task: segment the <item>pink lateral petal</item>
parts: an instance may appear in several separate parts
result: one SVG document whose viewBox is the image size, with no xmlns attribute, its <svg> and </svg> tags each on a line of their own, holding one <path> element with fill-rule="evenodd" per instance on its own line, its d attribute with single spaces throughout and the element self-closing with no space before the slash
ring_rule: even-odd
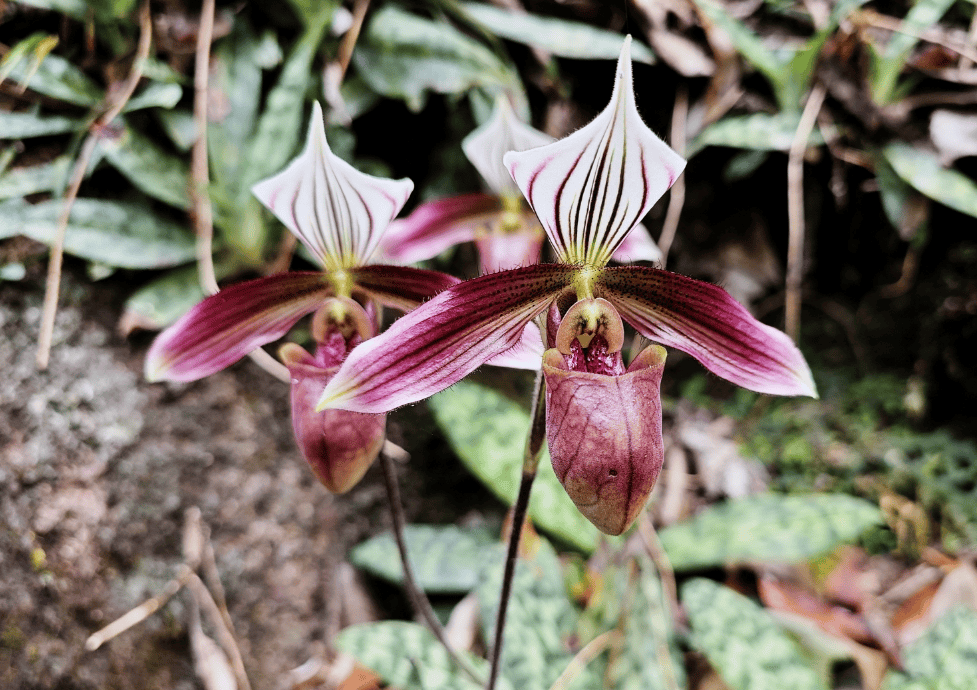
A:
<svg viewBox="0 0 977 690">
<path fill-rule="evenodd" d="M 661 250 L 651 237 L 648 230 L 643 224 L 638 224 L 625 238 L 621 244 L 612 255 L 612 260 L 621 263 L 631 263 L 639 261 L 660 262 L 663 256 Z"/>
<path fill-rule="evenodd" d="M 685 161 L 652 132 L 642 121 L 635 104 L 630 53 L 630 36 L 622 49 L 610 103 L 592 122 L 557 142 L 522 152 L 508 152 L 503 162 L 538 216 L 561 262 L 603 266 L 629 233 L 673 183 L 685 166 Z"/>
<path fill-rule="evenodd" d="M 401 266 L 381 265 L 370 265 L 352 268 L 348 270 L 356 286 L 364 291 L 372 298 L 387 306 L 405 311 L 409 311 L 428 299 L 461 282 L 458 278 L 440 272 Z"/>
<path fill-rule="evenodd" d="M 534 322 L 529 322 L 525 327 L 518 343 L 510 349 L 488 360 L 485 364 L 506 368 L 536 371 L 540 369 L 544 350 L 542 338 L 539 329 Z"/>
<path fill-rule="evenodd" d="M 784 333 L 760 322 L 720 287 L 671 272 L 639 266 L 606 268 L 596 282 L 595 291 L 615 305 L 625 320 L 651 340 L 687 352 L 715 374 L 747 389 L 768 394 L 817 396 L 816 388 L 809 368 L 801 352 Z"/>
<path fill-rule="evenodd" d="M 436 200 L 421 204 L 406 218 L 394 220 L 383 235 L 373 261 L 385 263 L 410 264 L 433 258 L 452 246 L 473 240 L 479 228 L 487 222 L 487 218 L 494 217 L 501 208 L 499 199 L 483 193 L 471 193 Z"/>
<path fill-rule="evenodd" d="M 148 380 L 194 381 L 214 373 L 234 363 L 256 348 L 281 338 L 299 318 L 315 310 L 331 292 L 323 274 L 318 272 L 288 272 L 232 285 L 201 302 L 156 338 L 148 352 L 145 364 L 145 375 Z"/>
<path fill-rule="evenodd" d="M 475 240 L 480 262 L 480 270 L 484 274 L 538 263 L 545 235 L 535 216 L 530 212 L 521 215 L 521 224 L 517 230 L 504 230 L 500 228 L 490 228 L 488 232 L 479 236 Z"/>
<path fill-rule="evenodd" d="M 523 335 L 525 325 L 570 286 L 579 268 L 558 264 L 543 264 L 487 275 L 460 283 L 396 321 L 386 332 L 361 344 L 354 349 L 324 391 L 318 409 L 339 408 L 368 413 L 381 413 L 428 397 L 455 383 L 495 356 L 515 346 Z"/>
</svg>

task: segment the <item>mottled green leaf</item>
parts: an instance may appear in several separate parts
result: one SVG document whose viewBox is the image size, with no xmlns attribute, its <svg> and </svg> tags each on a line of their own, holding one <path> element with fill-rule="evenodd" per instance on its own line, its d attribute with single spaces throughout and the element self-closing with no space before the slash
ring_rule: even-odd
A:
<svg viewBox="0 0 977 690">
<path fill-rule="evenodd" d="M 474 87 L 487 88 L 491 91 L 508 90 L 519 95 L 523 92 L 516 74 L 490 50 L 445 22 L 434 22 L 388 5 L 375 13 L 353 56 L 358 73 L 376 93 L 404 100 L 412 110 L 418 111 L 423 107 L 428 90 L 438 93 L 463 93 Z"/>
<path fill-rule="evenodd" d="M 569 601 L 564 584 L 560 562 L 551 545 L 541 539 L 538 550 L 531 559 L 522 558 L 517 564 L 507 616 L 505 641 L 501 663 L 501 674 L 516 687 L 522 690 L 547 690 L 566 668 L 573 656 L 568 643 L 576 630 L 579 614 Z M 504 549 L 501 544 L 477 591 L 481 606 L 484 639 L 493 639 L 504 565 Z M 597 687 L 596 680 L 585 670 L 570 687 L 579 689 Z"/>
<path fill-rule="evenodd" d="M 166 109 L 171 109 L 182 99 L 183 89 L 179 83 L 162 83 L 152 82 L 132 97 L 125 105 L 122 112 L 126 113 L 156 107 Z"/>
<path fill-rule="evenodd" d="M 796 645 L 781 629 L 771 615 L 751 600 L 722 585 L 706 579 L 692 579 L 681 588 L 681 599 L 687 612 L 692 630 L 690 641 L 693 647 L 703 653 L 731 690 L 826 690 L 826 686 L 803 656 Z"/>
<path fill-rule="evenodd" d="M 126 125 L 118 135 L 101 139 L 100 145 L 108 162 L 142 191 L 148 195 L 178 208 L 189 209 L 191 205 L 188 191 L 189 181 L 189 168 L 185 161 L 161 149 L 146 136 Z"/>
<path fill-rule="evenodd" d="M 47 163 L 26 167 L 9 169 L 0 175 L 0 199 L 10 199 L 43 192 L 51 192 L 64 184 L 73 160 L 68 156 L 63 156 Z"/>
<path fill-rule="evenodd" d="M 192 113 L 186 110 L 179 109 L 167 110 L 159 109 L 154 112 L 159 122 L 174 145 L 180 150 L 184 152 L 190 151 L 196 139 L 196 127 Z M 208 128 L 209 135 L 214 131 L 215 127 L 212 123 Z M 210 135 L 207 142 L 210 143 Z"/>
<path fill-rule="evenodd" d="M 622 614 L 625 618 L 623 643 L 608 668 L 609 687 L 615 690 L 666 690 L 677 687 L 686 688 L 686 679 L 682 656 L 677 643 L 664 593 L 654 565 L 647 556 L 641 555 L 636 558 L 637 569 L 630 584 L 625 584 L 622 590 L 630 593 L 630 598 L 622 604 Z"/>
<path fill-rule="evenodd" d="M 894 98 L 898 78 L 905 65 L 910 53 L 922 34 L 939 20 L 955 2 L 955 0 L 918 0 L 912 6 L 903 20 L 903 29 L 892 33 L 884 48 L 869 50 L 870 87 L 872 96 L 876 103 L 883 104 L 890 103 Z"/>
<path fill-rule="evenodd" d="M 893 143 L 883 148 L 883 156 L 902 179 L 921 193 L 949 207 L 968 215 L 977 217 L 977 183 L 957 170 L 943 168 L 935 154 L 903 143 Z"/>
<path fill-rule="evenodd" d="M 0 111 L 0 139 L 23 139 L 61 134 L 77 131 L 83 127 L 85 121 L 80 118 L 57 116 L 42 116 L 38 114 L 29 112 L 10 112 Z"/>
<path fill-rule="evenodd" d="M 149 207 L 134 204 L 90 199 L 77 199 L 74 203 L 65 238 L 64 248 L 67 253 L 120 268 L 160 268 L 186 263 L 194 258 L 194 239 L 184 228 L 162 218 Z M 55 233 L 63 202 L 59 199 L 31 205 L 19 198 L 0 203 L 0 238 L 21 234 L 44 243 L 50 243 Z"/>
<path fill-rule="evenodd" d="M 102 90 L 82 72 L 60 55 L 48 54 L 37 67 L 36 71 L 31 73 L 31 66 L 25 61 L 21 61 L 14 65 L 10 71 L 9 78 L 19 84 L 24 85 L 36 92 L 55 99 L 86 107 L 92 107 L 101 102 Z"/>
<path fill-rule="evenodd" d="M 82 21 L 85 20 L 89 10 L 89 4 L 84 0 L 17 0 L 18 4 L 22 4 L 41 9 L 54 11 Z"/>
<path fill-rule="evenodd" d="M 340 3 L 338 0 L 290 0 L 291 5 L 305 25 L 308 26 L 314 23 L 322 12 L 324 8 L 331 8 L 329 12 L 330 19 L 335 14 L 335 10 L 339 7 Z"/>
<path fill-rule="evenodd" d="M 971 690 L 977 686 L 977 612 L 964 607 L 957 607 L 938 618 L 922 636 L 903 650 L 902 659 L 904 674 L 892 671 L 886 677 L 882 690 L 906 690 L 919 688 L 929 690 Z"/>
<path fill-rule="evenodd" d="M 451 525 L 407 525 L 404 534 L 408 552 L 419 586 L 426 591 L 442 593 L 464 593 L 475 589 L 480 580 L 480 574 L 497 556 L 498 539 L 485 529 L 466 529 Z M 403 572 L 397 546 L 392 534 L 386 533 L 375 537 L 355 547 L 350 553 L 350 559 L 353 564 L 389 581 L 400 584 L 403 580 Z"/>
<path fill-rule="evenodd" d="M 453 449 L 465 465 L 500 498 L 510 504 L 515 500 L 520 480 L 524 448 L 529 427 L 529 414 L 520 406 L 493 389 L 470 382 L 463 381 L 429 399 L 428 404 Z M 589 551 L 596 546 L 599 533 L 593 525 L 579 513 L 554 474 L 548 453 L 544 450 L 531 496 L 529 513 L 534 523 L 571 544 Z"/>
<path fill-rule="evenodd" d="M 0 265 L 0 281 L 18 281 L 23 279 L 26 275 L 26 268 L 21 262 L 11 262 Z"/>
<path fill-rule="evenodd" d="M 175 269 L 153 280 L 132 294 L 126 301 L 120 327 L 124 333 L 138 328 L 149 330 L 159 330 L 169 326 L 205 297 L 199 282 L 196 265 L 192 265 Z"/>
<path fill-rule="evenodd" d="M 348 627 L 335 638 L 335 646 L 381 676 L 387 684 L 400 690 L 478 690 L 481 686 L 470 679 L 454 665 L 447 653 L 429 630 L 417 624 L 398 621 L 387 621 Z M 467 655 L 470 662 L 485 678 L 489 675 L 487 665 L 483 660 Z M 511 685 L 500 683 L 500 688 L 511 690 Z"/>
<path fill-rule="evenodd" d="M 727 117 L 708 126 L 694 138 L 689 145 L 687 155 L 691 157 L 708 146 L 723 146 L 742 149 L 789 151 L 800 121 L 800 113 L 784 111 L 774 114 L 760 113 Z M 808 146 L 822 145 L 825 141 L 816 127 L 808 138 Z"/>
<path fill-rule="evenodd" d="M 814 557 L 858 536 L 868 527 L 881 522 L 881 515 L 877 507 L 866 501 L 848 495 L 834 494 L 797 496 L 762 494 L 732 501 L 708 508 L 687 521 L 664 528 L 659 536 L 675 570 L 685 570 L 745 562 L 794 562 Z"/>
<path fill-rule="evenodd" d="M 507 39 L 537 47 L 557 56 L 581 59 L 603 59 L 616 60 L 620 53 L 624 35 L 579 22 L 527 13 L 517 13 L 487 4 L 466 2 L 461 5 L 468 14 L 495 34 Z M 640 42 L 632 42 L 631 51 L 633 60 L 653 65 L 656 59 L 650 48 Z"/>
</svg>

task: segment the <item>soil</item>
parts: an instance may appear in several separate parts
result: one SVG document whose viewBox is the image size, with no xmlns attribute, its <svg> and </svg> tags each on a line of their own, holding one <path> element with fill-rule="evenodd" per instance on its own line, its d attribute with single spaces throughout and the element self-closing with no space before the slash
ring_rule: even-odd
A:
<svg viewBox="0 0 977 690">
<path fill-rule="evenodd" d="M 335 572 L 351 545 L 389 525 L 381 474 L 375 466 L 351 493 L 332 497 L 317 483 L 293 443 L 286 386 L 247 362 L 193 384 L 148 384 L 141 378 L 142 360 L 150 336 L 125 341 L 113 330 L 124 298 L 134 287 L 121 276 L 94 285 L 68 274 L 63 284 L 50 367 L 38 373 L 34 361 L 43 294 L 43 277 L 33 275 L 20 284 L 0 283 L 0 504 L 0 687 L 11 689 L 197 688 L 187 634 L 189 600 L 179 594 L 161 611 L 92 652 L 84 651 L 86 637 L 163 589 L 181 564 L 181 531 L 186 509 L 197 506 L 210 533 L 238 640 L 253 688 L 283 688 L 286 672 L 324 651 L 329 617 L 335 614 Z M 458 505 L 501 516 L 501 509 L 456 462 L 443 462 L 443 446 L 423 405 L 391 418 L 389 435 L 397 441 L 408 428 L 414 458 L 400 468 L 408 520 L 445 523 L 458 517 Z M 391 608 L 407 613 L 401 601 Z"/>
</svg>

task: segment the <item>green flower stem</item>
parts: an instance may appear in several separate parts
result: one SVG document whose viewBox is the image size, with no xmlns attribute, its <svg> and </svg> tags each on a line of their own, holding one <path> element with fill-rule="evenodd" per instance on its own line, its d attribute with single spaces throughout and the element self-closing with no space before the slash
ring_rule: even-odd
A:
<svg viewBox="0 0 977 690">
<path fill-rule="evenodd" d="M 400 556 L 404 575 L 404 586 L 415 612 L 420 615 L 428 627 L 445 649 L 455 664 L 476 683 L 483 682 L 476 671 L 451 647 L 446 638 L 444 629 L 433 610 L 429 600 L 417 583 L 412 566 L 409 560 L 406 543 L 404 538 L 405 520 L 397 479 L 393 455 L 388 449 L 392 444 L 386 441 L 379 455 L 384 477 L 393 524 L 393 532 Z"/>
<path fill-rule="evenodd" d="M 545 433 L 545 380 L 541 369 L 537 375 L 533 399 L 533 416 L 528 436 L 523 465 L 522 477 L 516 501 L 513 507 L 509 539 L 492 651 L 490 676 L 485 690 L 494 690 L 500 668 L 505 622 L 508 605 L 510 599 L 515 568 L 518 558 L 519 543 L 528 508 L 532 485 L 535 479 Z"/>
</svg>

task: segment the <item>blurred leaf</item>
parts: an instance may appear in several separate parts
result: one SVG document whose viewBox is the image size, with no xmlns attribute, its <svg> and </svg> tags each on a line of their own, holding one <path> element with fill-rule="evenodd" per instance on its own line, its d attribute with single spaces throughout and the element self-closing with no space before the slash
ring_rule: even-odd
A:
<svg viewBox="0 0 977 690">
<path fill-rule="evenodd" d="M 521 476 L 524 447 L 530 423 L 529 412 L 493 389 L 467 381 L 463 381 L 428 399 L 428 405 L 452 448 L 467 467 L 500 498 L 511 505 L 516 497 Z M 531 496 L 529 513 L 534 523 L 578 548 L 590 551 L 595 548 L 599 534 L 595 527 L 577 510 L 553 472 L 548 453 L 544 450 Z"/>
<path fill-rule="evenodd" d="M 448 654 L 430 631 L 418 624 L 396 621 L 381 622 L 347 627 L 335 638 L 335 646 L 378 674 L 391 686 L 403 690 L 477 690 L 481 687 L 455 667 Z M 488 676 L 487 662 L 468 654 L 468 661 L 484 676 Z M 499 688 L 511 690 L 511 686 L 501 682 Z"/>
<path fill-rule="evenodd" d="M 21 281 L 26 275 L 26 268 L 21 262 L 11 262 L 0 265 L 0 281 Z"/>
<path fill-rule="evenodd" d="M 977 686 L 977 613 L 965 607 L 958 607 L 951 610 L 940 618 L 918 639 L 903 650 L 902 661 L 905 674 L 891 670 L 885 679 L 882 690 L 971 690 Z"/>
<path fill-rule="evenodd" d="M 883 149 L 883 156 L 902 179 L 921 193 L 949 207 L 968 215 L 977 217 L 977 184 L 970 178 L 955 170 L 943 168 L 935 154 L 904 143 L 893 143 Z"/>
<path fill-rule="evenodd" d="M 305 26 L 308 27 L 318 21 L 324 11 L 328 12 L 329 21 L 332 22 L 332 17 L 336 10 L 341 4 L 338 0 L 290 0 L 290 4 Z"/>
<path fill-rule="evenodd" d="M 708 146 L 724 146 L 743 149 L 789 151 L 800 120 L 800 113 L 783 111 L 775 114 L 760 113 L 727 117 L 708 126 L 694 138 L 688 147 L 687 154 L 690 158 Z M 815 127 L 808 140 L 808 146 L 819 146 L 825 142 L 821 134 Z"/>
<path fill-rule="evenodd" d="M 493 92 L 508 90 L 521 96 L 522 88 L 516 74 L 489 49 L 444 22 L 435 22 L 387 5 L 374 14 L 365 33 L 352 57 L 359 74 L 373 90 L 383 95 L 404 100 L 413 111 L 421 111 L 428 91 L 453 94 L 463 93 L 472 88 L 486 88 Z"/>
<path fill-rule="evenodd" d="M 167 109 L 173 108 L 182 98 L 183 90 L 180 84 L 174 83 L 159 83 L 151 82 L 137 94 L 132 97 L 125 105 L 122 112 L 126 113 L 156 107 Z"/>
<path fill-rule="evenodd" d="M 165 62 L 153 57 L 147 57 L 143 64 L 143 77 L 162 84 L 183 84 L 189 82 L 188 78 Z"/>
<path fill-rule="evenodd" d="M 122 268 L 162 268 L 186 263 L 194 258 L 194 238 L 180 226 L 165 220 L 147 206 L 90 199 L 77 199 L 74 203 L 65 238 L 65 251 L 72 255 Z M 49 245 L 55 232 L 63 201 L 59 199 L 31 205 L 19 198 L 0 203 L 0 239 L 20 234 Z"/>
<path fill-rule="evenodd" d="M 84 127 L 85 119 L 59 116 L 42 116 L 36 113 L 24 112 L 10 112 L 0 111 L 0 139 L 23 139 L 68 133 L 77 131 Z"/>
<path fill-rule="evenodd" d="M 622 34 L 578 22 L 526 13 L 518 13 L 486 4 L 466 2 L 461 5 L 468 14 L 495 34 L 507 39 L 534 46 L 561 57 L 583 59 L 603 59 L 616 60 L 620 53 L 624 38 Z M 655 64 L 655 56 L 649 47 L 639 42 L 632 42 L 631 52 L 633 60 L 649 64 Z"/>
<path fill-rule="evenodd" d="M 8 78 L 40 94 L 59 100 L 85 107 L 93 107 L 102 101 L 102 90 L 83 73 L 67 60 L 57 55 L 49 53 L 37 67 L 36 73 L 31 73 L 30 66 L 21 61 L 13 65 Z"/>
<path fill-rule="evenodd" d="M 568 639 L 575 633 L 579 614 L 569 601 L 564 585 L 561 565 L 551 544 L 539 539 L 537 552 L 530 558 L 520 558 L 516 566 L 506 624 L 506 633 L 501 664 L 501 675 L 515 687 L 525 690 L 547 690 L 570 663 L 573 655 L 569 652 Z M 504 564 L 504 549 L 501 544 L 483 582 L 477 590 L 482 609 L 483 636 L 489 640 L 493 639 L 499 602 Z M 585 669 L 571 686 L 578 688 L 598 687 L 598 681 Z"/>
<path fill-rule="evenodd" d="M 900 178 L 890 164 L 880 156 L 875 159 L 875 173 L 883 209 L 889 221 L 897 230 L 901 239 L 908 241 L 914 240 L 920 230 L 925 230 L 928 220 L 929 199 L 923 196 Z"/>
<path fill-rule="evenodd" d="M 937 23 L 956 0 L 918 0 L 912 6 L 903 20 L 903 31 L 892 33 L 886 45 L 879 50 L 870 44 L 869 57 L 871 98 L 878 104 L 883 105 L 893 102 L 898 78 L 904 68 L 910 53 L 919 40 L 918 36 Z"/>
<path fill-rule="evenodd" d="M 688 570 L 744 562 L 794 562 L 814 557 L 858 536 L 867 528 L 881 522 L 881 515 L 876 506 L 861 499 L 842 494 L 798 495 L 760 494 L 707 508 L 687 521 L 667 527 L 660 534 L 661 541 L 676 571 Z"/>
<path fill-rule="evenodd" d="M 191 308 L 205 297 L 199 283 L 196 265 L 191 265 L 174 269 L 153 280 L 135 292 L 127 299 L 122 317 L 120 319 L 119 329 L 125 336 L 137 329 L 160 330 L 174 323 Z"/>
<path fill-rule="evenodd" d="M 783 688 L 794 690 L 826 690 L 826 686 L 802 655 L 795 644 L 780 628 L 770 614 L 751 600 L 718 583 L 700 578 L 685 583 L 681 590 L 681 600 L 687 612 L 692 630 L 690 644 L 703 653 L 731 690 L 779 690 Z"/>
<path fill-rule="evenodd" d="M 184 110 L 159 110 L 153 111 L 171 141 L 179 150 L 186 152 L 190 150 L 196 140 L 196 126 L 191 112 Z M 208 129 L 208 134 L 214 132 L 216 128 L 212 123 Z M 207 141 L 210 142 L 210 136 Z"/>
<path fill-rule="evenodd" d="M 118 136 L 103 137 L 99 143 L 105 154 L 106 160 L 143 192 L 154 198 L 181 209 L 189 209 L 191 205 L 188 191 L 189 181 L 189 168 L 185 161 L 161 149 L 151 139 L 126 125 Z"/>
<path fill-rule="evenodd" d="M 21 67 L 23 76 L 22 84 L 28 82 L 37 70 L 43 60 L 58 43 L 59 39 L 55 36 L 41 32 L 37 32 L 21 40 L 7 51 L 0 61 L 0 81 L 9 77 L 15 68 Z"/>
<path fill-rule="evenodd" d="M 70 156 L 62 156 L 50 162 L 26 167 L 9 169 L 0 175 L 0 199 L 8 199 L 25 196 L 42 192 L 51 192 L 63 185 L 69 173 L 72 161 Z"/>
<path fill-rule="evenodd" d="M 88 4 L 85 0 L 17 0 L 18 4 L 26 5 L 40 9 L 54 11 L 68 16 L 81 21 L 86 19 L 90 8 Z"/>
<path fill-rule="evenodd" d="M 629 601 L 625 602 L 622 613 L 625 617 L 623 644 L 613 659 L 608 669 L 609 686 L 615 690 L 666 690 L 687 685 L 683 660 L 671 623 L 671 617 L 655 567 L 647 556 L 639 555 L 636 559 L 638 567 L 635 573 L 633 588 L 624 588 L 634 593 Z M 668 664 L 662 663 L 666 654 Z"/>
<path fill-rule="evenodd" d="M 466 529 L 451 525 L 406 525 L 405 540 L 419 586 L 425 591 L 443 593 L 464 593 L 474 590 L 479 583 L 481 571 L 496 557 L 498 540 L 485 529 Z M 350 553 L 350 561 L 355 565 L 389 581 L 399 584 L 404 580 L 399 553 L 392 534 L 384 533 L 356 546 Z"/>
<path fill-rule="evenodd" d="M 765 150 L 759 150 L 747 149 L 733 156 L 727 163 L 723 170 L 723 181 L 729 183 L 745 179 L 749 177 L 762 165 L 766 162 L 769 157 L 769 151 Z"/>
</svg>

